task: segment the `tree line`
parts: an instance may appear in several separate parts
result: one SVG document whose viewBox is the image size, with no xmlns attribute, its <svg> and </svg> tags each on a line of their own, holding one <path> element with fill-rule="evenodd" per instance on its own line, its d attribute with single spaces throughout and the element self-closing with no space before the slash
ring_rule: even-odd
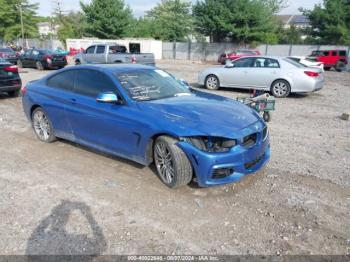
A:
<svg viewBox="0 0 350 262">
<path fill-rule="evenodd" d="M 51 17 L 39 17 L 37 14 L 38 4 L 29 4 L 28 0 L 0 0 L 0 39 L 10 41 L 21 36 L 20 9 L 21 6 L 24 22 L 25 38 L 39 37 L 36 24 L 41 21 L 45 21 L 59 25 L 57 36 L 63 42 L 68 38 L 95 37 L 103 39 L 116 39 L 126 37 L 152 38 L 167 41 L 188 41 L 189 37 L 194 38 L 198 41 L 204 41 L 208 36 L 211 42 L 232 42 L 253 45 L 261 43 L 274 44 L 280 43 L 285 44 L 339 44 L 350 45 L 350 0 L 323 0 L 322 4 L 317 5 L 311 10 L 299 9 L 310 21 L 310 27 L 302 29 L 296 27 L 284 28 L 281 22 L 277 19 L 276 14 L 285 7 L 286 0 L 199 0 L 194 4 L 186 0 L 162 0 L 153 8 L 145 13 L 143 17 L 135 18 L 132 9 L 122 0 L 93 0 L 88 4 L 80 3 L 81 11 L 65 13 L 61 10 L 60 0 L 56 0 L 56 7 Z"/>
</svg>

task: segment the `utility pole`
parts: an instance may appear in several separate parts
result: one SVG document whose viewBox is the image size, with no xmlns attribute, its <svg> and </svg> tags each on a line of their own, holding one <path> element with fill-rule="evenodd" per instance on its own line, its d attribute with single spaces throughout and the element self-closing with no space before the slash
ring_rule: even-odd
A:
<svg viewBox="0 0 350 262">
<path fill-rule="evenodd" d="M 23 16 L 22 7 L 22 3 L 20 0 L 19 4 L 20 18 L 21 22 L 21 26 L 22 42 L 22 47 L 26 46 L 25 45 L 24 32 Z"/>
</svg>

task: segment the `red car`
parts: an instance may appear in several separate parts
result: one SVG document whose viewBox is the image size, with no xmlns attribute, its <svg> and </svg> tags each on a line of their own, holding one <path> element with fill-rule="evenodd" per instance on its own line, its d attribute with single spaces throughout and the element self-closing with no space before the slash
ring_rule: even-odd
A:
<svg viewBox="0 0 350 262">
<path fill-rule="evenodd" d="M 336 71 L 340 72 L 345 69 L 346 65 L 348 64 L 348 60 L 347 51 L 345 50 L 316 50 L 318 51 L 313 51 L 310 57 L 315 59 L 318 62 L 322 62 L 324 65 L 324 70 L 329 70 L 333 67 Z"/>
<path fill-rule="evenodd" d="M 224 53 L 219 56 L 218 62 L 224 65 L 225 64 L 227 59 L 231 60 L 232 61 L 242 57 L 250 56 L 261 55 L 260 52 L 255 50 L 240 49 L 235 51 L 234 51 L 231 53 Z"/>
</svg>

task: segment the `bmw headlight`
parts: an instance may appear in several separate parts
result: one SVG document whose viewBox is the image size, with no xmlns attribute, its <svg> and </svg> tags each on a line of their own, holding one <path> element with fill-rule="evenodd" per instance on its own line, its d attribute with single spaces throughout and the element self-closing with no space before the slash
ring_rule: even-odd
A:
<svg viewBox="0 0 350 262">
<path fill-rule="evenodd" d="M 190 143 L 199 149 L 206 152 L 228 152 L 233 146 L 237 145 L 237 141 L 233 139 L 230 139 L 218 137 L 205 137 L 201 136 L 197 137 L 189 137 L 182 139 Z"/>
</svg>

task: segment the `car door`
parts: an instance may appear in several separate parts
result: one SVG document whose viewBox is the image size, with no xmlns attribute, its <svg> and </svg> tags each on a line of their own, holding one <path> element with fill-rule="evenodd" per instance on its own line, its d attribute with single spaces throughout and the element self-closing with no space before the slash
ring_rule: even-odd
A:
<svg viewBox="0 0 350 262">
<path fill-rule="evenodd" d="M 74 84 L 75 76 L 75 70 L 69 70 L 56 74 L 49 78 L 46 82 L 46 87 L 50 90 L 46 94 L 48 102 L 44 106 L 45 111 L 47 112 L 50 118 L 53 125 L 55 131 L 55 135 L 62 138 L 73 141 L 74 140 L 74 136 L 72 128 L 67 118 L 66 111 L 67 106 L 70 106 L 71 102 L 71 97 L 73 93 Z"/>
<path fill-rule="evenodd" d="M 94 58 L 96 46 L 94 45 L 95 46 L 90 46 L 85 52 L 83 55 L 84 61 L 87 63 L 94 63 Z"/>
<path fill-rule="evenodd" d="M 104 45 L 97 45 L 97 46 L 94 57 L 94 61 L 95 63 L 99 63 L 101 64 L 106 63 L 106 53 L 105 55 L 106 50 L 106 46 Z"/>
<path fill-rule="evenodd" d="M 102 103 L 95 100 L 100 92 L 112 92 L 118 94 L 118 90 L 115 84 L 108 75 L 99 71 L 90 69 L 78 69 L 76 75 L 74 93 L 71 97 L 71 103 L 67 110 L 67 115 L 71 124 L 76 141 L 80 143 L 93 147 L 99 150 L 105 151 L 122 156 L 129 157 L 130 155 L 134 156 L 137 149 L 137 145 L 140 138 L 135 132 L 137 129 L 137 123 L 128 116 L 135 115 L 130 111 L 135 110 L 122 103 Z"/>
<path fill-rule="evenodd" d="M 38 50 L 34 49 L 33 49 L 31 54 L 28 59 L 28 63 L 29 65 L 27 66 L 32 67 L 36 67 L 36 62 L 39 61 L 40 52 Z"/>
<path fill-rule="evenodd" d="M 236 60 L 231 63 L 233 63 L 233 67 L 224 67 L 221 73 L 222 75 L 220 79 L 222 87 L 223 86 L 231 87 L 244 88 L 250 88 L 250 83 L 251 71 L 253 67 L 255 59 L 256 58 L 250 57 L 246 57 L 248 58 L 241 58 Z"/>
<path fill-rule="evenodd" d="M 30 65 L 30 58 L 33 50 L 31 49 L 28 50 L 22 55 L 21 60 L 23 66 L 25 67 L 29 67 Z"/>
<path fill-rule="evenodd" d="M 256 59 L 249 75 L 250 75 L 248 82 L 251 87 L 255 89 L 262 89 L 269 90 L 272 83 L 276 78 L 278 76 L 281 69 L 278 60 L 270 58 L 260 57 L 256 58 Z"/>
</svg>

